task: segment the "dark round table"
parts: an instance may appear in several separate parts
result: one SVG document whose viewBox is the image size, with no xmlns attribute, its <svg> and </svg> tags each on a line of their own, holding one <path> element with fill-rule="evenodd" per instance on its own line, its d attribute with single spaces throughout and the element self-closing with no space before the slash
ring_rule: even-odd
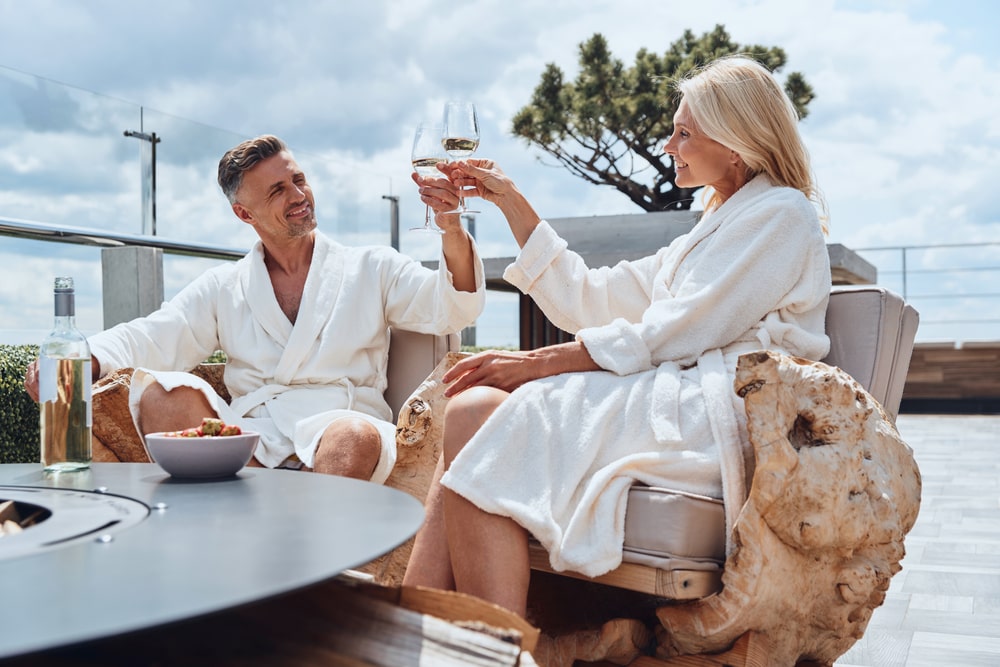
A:
<svg viewBox="0 0 1000 667">
<path fill-rule="evenodd" d="M 44 544 L 37 550 L 4 559 L 4 542 L 27 536 L 61 514 L 57 507 L 51 518 L 19 535 L 0 538 L 0 658 L 122 634 L 235 607 L 304 588 L 371 561 L 404 542 L 418 529 L 424 514 L 420 503 L 405 493 L 379 485 L 320 474 L 246 467 L 234 477 L 201 481 L 178 480 L 167 475 L 155 464 L 95 463 L 87 472 L 45 474 L 38 464 L 0 464 L 0 492 L 44 488 L 75 489 L 84 500 L 102 494 L 149 513 L 118 531 L 99 529 L 60 543 Z"/>
</svg>

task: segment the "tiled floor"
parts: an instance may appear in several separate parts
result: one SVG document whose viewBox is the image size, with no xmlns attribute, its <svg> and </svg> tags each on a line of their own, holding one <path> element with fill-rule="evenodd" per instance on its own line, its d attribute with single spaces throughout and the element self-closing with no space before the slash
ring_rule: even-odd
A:
<svg viewBox="0 0 1000 667">
<path fill-rule="evenodd" d="M 835 664 L 839 667 L 893 667 L 1000 666 L 1000 416 L 945 416 L 901 415 L 897 425 L 904 440 L 913 448 L 923 479 L 921 510 L 916 525 L 907 537 L 903 569 L 893 578 L 885 604 L 875 611 L 864 637 Z"/>
</svg>

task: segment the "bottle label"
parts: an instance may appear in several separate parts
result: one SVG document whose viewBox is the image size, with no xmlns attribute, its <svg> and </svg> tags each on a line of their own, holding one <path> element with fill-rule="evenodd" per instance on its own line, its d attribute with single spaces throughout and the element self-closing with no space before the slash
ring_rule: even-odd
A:
<svg viewBox="0 0 1000 667">
<path fill-rule="evenodd" d="M 45 403 L 55 401 L 57 394 L 56 388 L 57 366 L 57 359 L 42 355 L 39 359 L 39 403 Z"/>
<path fill-rule="evenodd" d="M 39 361 L 40 437 L 41 461 L 47 470 L 75 470 L 87 467 L 91 459 L 92 407 L 92 359 L 88 357 L 51 357 L 43 355 Z"/>
</svg>

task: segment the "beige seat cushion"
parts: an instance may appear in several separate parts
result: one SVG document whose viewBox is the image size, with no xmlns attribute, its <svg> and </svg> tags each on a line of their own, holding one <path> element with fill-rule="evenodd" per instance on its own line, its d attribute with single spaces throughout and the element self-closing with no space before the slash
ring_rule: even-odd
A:
<svg viewBox="0 0 1000 667">
<path fill-rule="evenodd" d="M 884 288 L 876 286 L 858 287 L 839 287 L 832 290 L 827 313 L 827 330 L 831 343 L 830 352 L 823 362 L 841 368 L 859 382 L 883 407 L 894 420 L 898 411 L 919 319 L 918 314 L 913 307 L 906 304 L 900 296 Z"/>
<path fill-rule="evenodd" d="M 831 340 L 831 350 L 824 362 L 844 369 L 882 404 L 888 414 L 894 419 L 898 409 L 918 323 L 918 313 L 897 294 L 878 286 L 836 287 L 831 293 L 827 314 L 827 332 Z M 722 501 L 668 489 L 636 485 L 629 492 L 626 516 L 623 561 L 669 570 L 701 570 L 721 568 L 725 558 L 725 519 Z"/>
<path fill-rule="evenodd" d="M 725 518 L 722 500 L 664 488 L 635 485 L 629 491 L 625 525 L 625 542 L 623 552 L 623 561 L 665 569 L 706 570 L 719 570 L 725 560 Z"/>
</svg>

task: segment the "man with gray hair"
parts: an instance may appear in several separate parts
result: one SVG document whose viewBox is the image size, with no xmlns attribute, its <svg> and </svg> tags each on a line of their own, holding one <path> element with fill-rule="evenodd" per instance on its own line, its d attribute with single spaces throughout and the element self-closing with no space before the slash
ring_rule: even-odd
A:
<svg viewBox="0 0 1000 667">
<path fill-rule="evenodd" d="M 140 434 L 196 427 L 206 415 L 262 434 L 254 460 L 267 467 L 296 467 L 383 483 L 395 463 L 395 428 L 384 396 L 389 327 L 433 334 L 451 334 L 474 322 L 484 306 L 484 273 L 473 240 L 462 228 L 457 216 L 442 216 L 441 270 L 434 271 L 386 246 L 345 247 L 318 231 L 312 189 L 287 146 L 275 136 L 262 136 L 236 145 L 219 160 L 218 182 L 238 219 L 253 227 L 260 239 L 242 260 L 210 269 L 151 315 L 118 325 L 89 339 L 97 376 L 134 366 L 129 404 Z M 224 382 L 233 399 L 228 404 L 204 381 L 186 372 L 219 349 L 228 356 Z M 30 371 L 25 386 L 32 391 Z"/>
</svg>

